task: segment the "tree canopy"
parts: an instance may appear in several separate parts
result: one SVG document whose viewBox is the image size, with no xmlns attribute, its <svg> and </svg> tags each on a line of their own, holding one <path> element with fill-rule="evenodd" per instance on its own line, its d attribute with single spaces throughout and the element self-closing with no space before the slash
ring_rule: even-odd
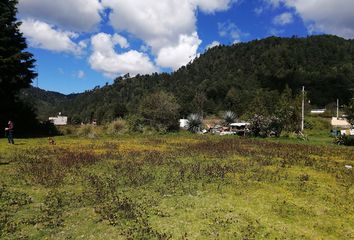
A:
<svg viewBox="0 0 354 240">
<path fill-rule="evenodd" d="M 170 74 L 166 73 L 147 75 L 139 75 L 132 77 L 118 77 L 113 84 L 68 97 L 66 101 L 59 101 L 46 111 L 55 114 L 59 110 L 69 116 L 76 116 L 85 121 L 92 116 L 102 122 L 109 121 L 127 114 L 136 113 L 140 103 L 143 97 L 153 92 L 161 91 L 173 93 L 180 107 L 179 111 L 180 117 L 186 117 L 191 113 L 216 114 L 222 111 L 231 110 L 241 117 L 246 116 L 251 117 L 255 114 L 272 115 L 277 111 L 295 118 L 291 112 L 283 112 L 289 107 L 296 109 L 297 104 L 285 102 L 290 98 L 294 98 L 300 93 L 302 86 L 306 87 L 308 100 L 316 107 L 321 107 L 334 102 L 339 98 L 341 103 L 348 104 L 353 96 L 351 89 L 354 88 L 354 40 L 346 40 L 339 37 L 328 35 L 321 35 L 304 38 L 284 38 L 274 37 L 226 46 L 217 46 L 208 50 L 192 62 L 176 71 Z M 282 106 L 277 107 L 280 96 L 283 101 Z M 28 102 L 32 95 L 28 94 L 27 98 Z"/>
<path fill-rule="evenodd" d="M 32 54 L 26 51 L 27 46 L 24 38 L 19 30 L 20 22 L 18 22 L 16 18 L 17 8 L 17 0 L 2 0 L 0 3 L 0 82 L 0 125 L 6 124 L 9 119 L 12 119 L 15 123 L 17 129 L 25 128 L 25 124 L 36 120 L 35 116 L 30 107 L 20 101 L 17 95 L 21 89 L 29 87 L 36 75 L 33 69 L 35 61 Z"/>
</svg>

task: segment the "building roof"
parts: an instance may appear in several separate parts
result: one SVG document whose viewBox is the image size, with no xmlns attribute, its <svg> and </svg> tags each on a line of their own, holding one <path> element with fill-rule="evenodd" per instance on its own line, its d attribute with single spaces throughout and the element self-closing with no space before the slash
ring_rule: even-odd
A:
<svg viewBox="0 0 354 240">
<path fill-rule="evenodd" d="M 346 120 L 348 119 L 342 118 L 332 117 L 331 121 L 331 125 L 333 126 L 347 128 L 351 127 L 351 124 Z"/>
<path fill-rule="evenodd" d="M 250 123 L 246 122 L 241 122 L 243 123 L 239 122 L 241 123 L 231 123 L 230 126 L 232 126 L 241 127 L 250 125 Z"/>
</svg>

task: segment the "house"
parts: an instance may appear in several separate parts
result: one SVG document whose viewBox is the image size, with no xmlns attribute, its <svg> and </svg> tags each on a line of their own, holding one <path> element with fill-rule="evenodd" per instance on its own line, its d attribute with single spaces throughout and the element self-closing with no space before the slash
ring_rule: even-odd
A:
<svg viewBox="0 0 354 240">
<path fill-rule="evenodd" d="M 347 129 L 351 128 L 351 124 L 346 120 L 348 119 L 342 118 L 332 117 L 331 122 L 332 127 L 337 128 L 342 128 Z"/>
<path fill-rule="evenodd" d="M 312 114 L 321 114 L 325 113 L 326 109 L 313 109 L 309 112 Z"/>
<path fill-rule="evenodd" d="M 68 117 L 66 116 L 62 116 L 60 112 L 57 117 L 49 117 L 49 121 L 53 123 L 54 125 L 58 126 L 63 125 L 67 125 Z"/>
</svg>

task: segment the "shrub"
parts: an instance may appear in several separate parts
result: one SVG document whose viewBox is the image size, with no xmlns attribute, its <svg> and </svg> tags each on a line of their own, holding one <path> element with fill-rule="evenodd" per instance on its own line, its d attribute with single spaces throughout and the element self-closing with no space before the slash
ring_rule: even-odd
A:
<svg viewBox="0 0 354 240">
<path fill-rule="evenodd" d="M 60 134 L 67 135 L 77 134 L 78 128 L 78 127 L 71 125 L 68 125 L 64 126 L 58 126 L 58 131 L 59 129 Z"/>
<path fill-rule="evenodd" d="M 317 131 L 326 130 L 330 129 L 331 127 L 329 120 L 321 117 L 306 117 L 304 123 L 304 127 L 305 129 Z"/>
<path fill-rule="evenodd" d="M 90 125 L 82 125 L 78 130 L 77 135 L 83 137 L 94 138 L 98 137 L 96 136 L 98 135 L 96 130 L 94 126 Z"/>
<path fill-rule="evenodd" d="M 43 206 L 41 208 L 42 213 L 41 220 L 46 227 L 53 228 L 60 227 L 64 225 L 63 210 L 64 205 L 63 202 L 63 195 L 56 190 L 54 190 L 49 192 L 45 199 Z"/>
<path fill-rule="evenodd" d="M 282 131 L 283 127 L 283 126 L 280 119 L 276 117 L 272 116 L 273 117 L 267 117 L 260 115 L 256 114 L 250 121 L 251 124 L 250 129 L 252 134 L 257 137 L 267 137 L 273 135 L 279 137 Z"/>
<path fill-rule="evenodd" d="M 343 136 L 336 137 L 334 141 L 334 143 L 339 145 L 354 146 L 354 136 L 350 136 L 342 135 Z"/>
<path fill-rule="evenodd" d="M 145 96 L 141 102 L 139 108 L 139 112 L 142 117 L 145 124 L 150 126 L 154 128 L 159 131 L 169 131 L 178 129 L 178 125 L 179 111 L 180 107 L 176 99 L 173 94 L 160 91 L 161 92 L 156 92 L 149 95 Z"/>
<path fill-rule="evenodd" d="M 128 116 L 127 115 L 126 121 L 129 132 L 143 132 L 144 127 L 143 122 L 143 121 L 142 117 L 138 115 L 133 114 Z"/>
<path fill-rule="evenodd" d="M 230 111 L 226 111 L 224 114 L 223 118 L 225 123 L 228 125 L 234 122 L 236 118 L 236 114 L 234 112 Z"/>
<path fill-rule="evenodd" d="M 37 155 L 32 157 L 26 155 L 22 155 L 18 165 L 17 174 L 22 178 L 26 180 L 36 184 L 40 184 L 46 186 L 57 186 L 62 183 L 65 176 L 65 172 L 59 166 L 56 162 L 47 157 Z"/>
<path fill-rule="evenodd" d="M 64 151 L 58 156 L 57 160 L 61 167 L 67 168 L 78 167 L 82 166 L 95 164 L 98 160 L 97 156 L 92 152 L 86 151 Z"/>
<path fill-rule="evenodd" d="M 190 114 L 187 119 L 188 119 L 188 130 L 191 132 L 195 133 L 200 131 L 203 123 L 202 116 L 194 113 L 195 114 Z"/>
<path fill-rule="evenodd" d="M 115 195 L 108 201 L 103 203 L 95 207 L 95 212 L 99 214 L 103 220 L 108 220 L 110 224 L 115 226 L 118 225 L 124 225 L 126 221 L 134 220 L 142 216 L 144 212 L 138 204 L 127 197 L 122 197 Z"/>
<path fill-rule="evenodd" d="M 127 130 L 127 125 L 126 121 L 120 118 L 110 123 L 107 127 L 107 134 L 115 136 L 116 135 L 124 134 Z"/>
</svg>

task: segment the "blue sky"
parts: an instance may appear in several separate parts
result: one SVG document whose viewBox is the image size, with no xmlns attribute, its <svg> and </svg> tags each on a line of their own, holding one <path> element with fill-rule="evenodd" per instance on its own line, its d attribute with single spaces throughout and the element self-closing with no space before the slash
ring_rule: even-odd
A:
<svg viewBox="0 0 354 240">
<path fill-rule="evenodd" d="M 155 72 L 171 72 L 186 64 L 210 47 L 220 44 L 228 45 L 240 42 L 245 42 L 270 36 L 304 36 L 323 33 L 336 35 L 349 39 L 354 38 L 354 0 L 227 0 L 65 0 L 58 1 L 46 0 L 19 0 L 19 7 L 18 19 L 23 22 L 20 28 L 27 40 L 29 51 L 33 53 L 36 60 L 36 69 L 39 75 L 32 85 L 45 89 L 65 93 L 80 92 L 112 82 L 114 78 L 128 73 L 132 76 L 139 74 L 147 74 Z"/>
</svg>

